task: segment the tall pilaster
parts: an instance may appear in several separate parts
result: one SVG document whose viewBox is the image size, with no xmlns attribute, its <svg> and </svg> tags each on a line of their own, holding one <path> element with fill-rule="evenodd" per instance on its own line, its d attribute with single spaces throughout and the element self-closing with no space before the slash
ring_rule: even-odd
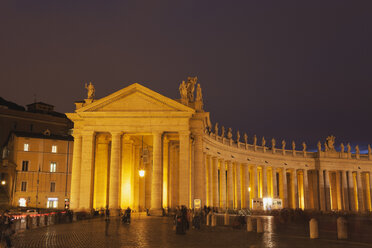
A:
<svg viewBox="0 0 372 248">
<path fill-rule="evenodd" d="M 112 139 L 111 150 L 111 155 L 110 174 L 109 179 L 110 177 L 109 188 L 109 208 L 111 209 L 110 214 L 114 216 L 118 215 L 119 203 L 119 191 L 120 185 L 119 187 L 120 175 L 120 152 L 121 132 L 111 132 Z"/>
<path fill-rule="evenodd" d="M 94 131 L 84 131 L 82 134 L 82 151 L 81 164 L 80 185 L 80 189 L 79 210 L 90 211 L 92 207 L 92 194 L 93 196 L 92 187 L 93 180 L 92 175 L 93 175 L 92 171 L 93 159 L 94 135 Z"/>
<path fill-rule="evenodd" d="M 308 171 L 309 170 L 305 169 L 303 171 L 303 186 L 304 202 L 304 209 L 309 209 L 310 207 L 309 191 L 308 184 Z"/>
<path fill-rule="evenodd" d="M 213 198 L 213 207 L 219 207 L 218 183 L 218 161 L 216 157 L 213 157 L 212 160 L 212 182 L 213 190 L 212 188 L 213 195 L 212 200 Z"/>
<path fill-rule="evenodd" d="M 267 178 L 267 166 L 262 166 L 262 196 L 263 198 L 267 198 L 268 197 L 268 193 Z"/>
<path fill-rule="evenodd" d="M 287 184 L 286 168 L 282 167 L 281 169 L 281 173 L 279 178 L 280 180 L 280 196 L 282 200 L 283 204 L 283 208 L 288 208 L 289 206 Z"/>
<path fill-rule="evenodd" d="M 244 180 L 244 185 L 243 189 L 244 195 L 244 208 L 246 208 L 250 209 L 250 185 L 249 170 L 249 166 L 247 164 L 243 164 L 243 170 L 244 176 L 243 174 Z"/>
<path fill-rule="evenodd" d="M 233 205 L 234 199 L 233 174 L 233 166 L 231 161 L 227 161 L 227 193 L 228 209 L 233 209 L 234 207 L 234 203 Z"/>
<path fill-rule="evenodd" d="M 178 148 L 180 149 L 179 154 L 179 189 L 179 205 L 184 205 L 189 208 L 189 199 L 190 179 L 189 175 L 190 171 L 190 135 L 189 131 L 179 132 L 180 147 Z"/>
<path fill-rule="evenodd" d="M 272 198 L 276 198 L 278 197 L 277 186 L 277 174 L 276 170 L 277 171 L 276 167 L 272 167 Z"/>
<path fill-rule="evenodd" d="M 322 211 L 326 211 L 327 209 L 325 194 L 324 174 L 323 170 L 319 170 L 318 172 L 319 178 L 319 191 L 320 209 Z"/>
<path fill-rule="evenodd" d="M 348 195 L 348 191 L 347 178 L 346 171 L 341 171 L 342 183 L 342 192 L 343 206 L 343 210 L 348 211 L 350 210 L 349 199 Z"/>
<path fill-rule="evenodd" d="M 353 172 L 351 171 L 347 171 L 348 183 L 348 190 L 349 206 L 351 211 L 357 211 L 357 207 L 355 198 L 354 189 L 354 183 Z"/>
<path fill-rule="evenodd" d="M 203 157 L 203 144 L 202 135 L 201 133 L 197 133 L 193 136 L 195 137 L 194 142 L 194 159 L 195 179 L 194 198 L 196 199 L 200 199 L 201 201 L 202 206 L 207 204 L 206 203 L 206 184 L 205 180 L 206 176 L 205 169 L 205 165 Z"/>
<path fill-rule="evenodd" d="M 254 198 L 259 198 L 258 189 L 259 185 L 258 184 L 258 169 L 256 165 L 255 164 L 252 168 L 252 174 L 253 172 L 252 179 L 253 179 L 252 183 L 253 187 L 252 186 L 251 192 L 253 192 Z"/>
<path fill-rule="evenodd" d="M 235 187 L 236 203 L 236 207 L 237 209 L 241 209 L 242 205 L 241 200 L 242 197 L 241 196 L 242 189 L 241 191 L 241 167 L 240 163 L 236 162 L 235 165 Z"/>
<path fill-rule="evenodd" d="M 296 168 L 295 170 L 294 168 L 292 171 L 292 188 L 293 206 L 295 209 L 299 208 L 298 190 L 297 171 Z"/>
<path fill-rule="evenodd" d="M 331 211 L 331 203 L 330 186 L 330 179 L 329 172 L 328 170 L 324 170 L 325 188 L 324 186 L 325 195 L 326 209 L 327 211 Z"/>
<path fill-rule="evenodd" d="M 74 136 L 73 158 L 72 163 L 71 187 L 71 196 L 70 194 L 71 202 L 71 209 L 74 210 L 80 209 L 79 208 L 80 189 L 81 169 L 82 145 L 82 137 L 80 133 L 74 132 L 73 136 Z"/>
<path fill-rule="evenodd" d="M 152 215 L 162 215 L 162 178 L 163 174 L 162 167 L 162 133 L 160 132 L 154 132 L 153 135 L 153 169 L 152 173 L 151 196 L 151 208 L 150 210 Z"/>
<path fill-rule="evenodd" d="M 222 209 L 226 209 L 226 168 L 225 161 L 221 159 L 220 162 L 220 208 Z"/>
<path fill-rule="evenodd" d="M 364 196 L 362 180 L 362 173 L 359 171 L 357 171 L 357 185 L 358 191 L 357 189 L 358 195 L 358 200 L 359 212 L 365 212 Z"/>
<path fill-rule="evenodd" d="M 213 167 L 211 161 L 211 157 L 210 155 L 206 155 L 207 176 L 207 206 L 213 206 Z"/>
</svg>

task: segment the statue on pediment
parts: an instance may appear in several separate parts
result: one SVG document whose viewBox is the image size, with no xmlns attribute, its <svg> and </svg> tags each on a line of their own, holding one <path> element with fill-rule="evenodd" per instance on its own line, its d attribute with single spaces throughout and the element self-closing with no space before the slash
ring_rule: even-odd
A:
<svg viewBox="0 0 372 248">
<path fill-rule="evenodd" d="M 221 137 L 224 138 L 225 134 L 225 128 L 226 127 L 222 126 L 221 131 Z"/>
<path fill-rule="evenodd" d="M 355 148 L 356 154 L 360 154 L 360 150 L 358 145 L 357 144 Z"/>
<path fill-rule="evenodd" d="M 320 141 L 319 140 L 317 144 L 318 152 L 321 152 L 322 150 L 322 146 Z"/>
<path fill-rule="evenodd" d="M 193 102 L 194 101 L 194 97 L 195 85 L 197 82 L 197 77 L 188 77 L 187 86 L 186 84 L 187 90 L 187 97 L 189 101 L 189 102 Z"/>
<path fill-rule="evenodd" d="M 263 135 L 261 144 L 264 148 L 266 144 L 266 141 L 264 137 Z"/>
<path fill-rule="evenodd" d="M 326 138 L 327 144 L 326 143 L 328 150 L 333 151 L 335 150 L 334 146 L 335 142 L 335 136 L 331 135 L 332 136 L 329 136 Z"/>
<path fill-rule="evenodd" d="M 188 98 L 187 87 L 185 81 L 182 81 L 182 82 L 179 87 L 179 90 L 181 98 L 181 102 L 186 105 L 188 104 Z"/>
<path fill-rule="evenodd" d="M 341 150 L 341 153 L 344 153 L 345 149 L 345 147 L 343 143 L 342 142 L 340 146 Z"/>
<path fill-rule="evenodd" d="M 286 144 L 285 140 L 283 138 L 282 143 L 282 150 L 285 150 Z"/>
<path fill-rule="evenodd" d="M 271 141 L 272 147 L 273 148 L 275 148 L 276 142 L 276 141 L 273 137 Z"/>
<path fill-rule="evenodd" d="M 85 82 L 85 87 L 87 90 L 87 99 L 93 99 L 95 95 L 95 88 L 91 82 L 88 83 L 90 84 L 86 84 Z"/>
<path fill-rule="evenodd" d="M 237 143 L 241 142 L 240 141 L 240 134 L 239 129 L 236 134 L 237 141 L 236 139 Z"/>
<path fill-rule="evenodd" d="M 196 97 L 196 101 L 202 102 L 203 101 L 202 94 L 202 90 L 200 84 L 197 84 Z"/>
<path fill-rule="evenodd" d="M 372 152 L 371 146 L 372 145 L 368 144 L 368 154 L 371 154 Z"/>
</svg>

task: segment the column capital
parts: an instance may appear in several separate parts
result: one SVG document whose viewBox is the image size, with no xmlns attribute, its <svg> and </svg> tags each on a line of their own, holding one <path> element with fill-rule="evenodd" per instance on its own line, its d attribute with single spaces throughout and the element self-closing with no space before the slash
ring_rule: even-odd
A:
<svg viewBox="0 0 372 248">
<path fill-rule="evenodd" d="M 115 136 L 120 136 L 122 133 L 122 131 L 110 131 L 110 133 L 112 137 Z"/>
<path fill-rule="evenodd" d="M 80 134 L 83 136 L 88 136 L 92 135 L 93 137 L 94 131 L 92 130 L 83 130 L 79 132 L 81 133 Z"/>
</svg>

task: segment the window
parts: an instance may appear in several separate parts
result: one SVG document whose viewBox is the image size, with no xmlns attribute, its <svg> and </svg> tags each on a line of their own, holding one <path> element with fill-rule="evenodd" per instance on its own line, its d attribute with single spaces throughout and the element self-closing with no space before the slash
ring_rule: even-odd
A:
<svg viewBox="0 0 372 248">
<path fill-rule="evenodd" d="M 22 161 L 22 171 L 28 171 L 28 167 L 29 161 Z"/>
<path fill-rule="evenodd" d="M 21 182 L 21 191 L 26 192 L 27 188 L 27 182 Z"/>
<path fill-rule="evenodd" d="M 56 162 L 51 162 L 50 165 L 50 172 L 56 172 Z"/>
<path fill-rule="evenodd" d="M 47 204 L 47 208 L 57 208 L 58 206 L 58 198 L 48 198 Z"/>
<path fill-rule="evenodd" d="M 55 192 L 55 182 L 51 182 L 50 188 L 50 192 Z"/>
<path fill-rule="evenodd" d="M 20 198 L 19 201 L 19 206 L 22 207 L 26 207 L 27 206 L 27 202 L 25 198 Z"/>
<path fill-rule="evenodd" d="M 57 153 L 57 146 L 56 145 L 52 145 L 52 153 Z"/>
<path fill-rule="evenodd" d="M 24 146 L 24 151 L 29 151 L 29 144 L 25 143 Z"/>
</svg>

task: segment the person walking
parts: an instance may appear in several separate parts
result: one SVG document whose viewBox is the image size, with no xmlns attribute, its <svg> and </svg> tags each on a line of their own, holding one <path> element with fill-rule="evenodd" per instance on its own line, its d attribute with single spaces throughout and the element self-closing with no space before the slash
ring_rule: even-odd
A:
<svg viewBox="0 0 372 248">
<path fill-rule="evenodd" d="M 109 221 L 110 219 L 109 220 L 110 216 L 110 211 L 108 207 L 109 206 L 106 206 L 105 215 L 105 221 Z"/>
</svg>

